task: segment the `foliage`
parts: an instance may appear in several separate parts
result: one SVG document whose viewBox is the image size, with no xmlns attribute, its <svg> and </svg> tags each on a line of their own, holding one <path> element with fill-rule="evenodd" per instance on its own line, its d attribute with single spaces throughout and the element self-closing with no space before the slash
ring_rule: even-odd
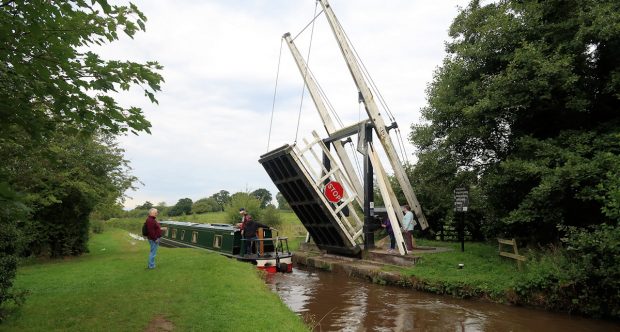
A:
<svg viewBox="0 0 620 332">
<path fill-rule="evenodd" d="M 134 209 L 135 210 L 148 210 L 154 207 L 153 203 L 149 202 L 151 201 L 146 201 L 144 204 L 136 206 Z"/>
<path fill-rule="evenodd" d="M 239 213 L 239 209 L 243 208 L 256 220 L 261 220 L 261 208 L 260 210 L 261 202 L 256 197 L 247 193 L 239 192 L 232 195 L 231 200 L 228 205 L 225 209 L 227 222 L 234 224 L 241 222 L 241 217 Z"/>
<path fill-rule="evenodd" d="M 262 215 L 261 222 L 265 224 L 275 228 L 279 227 L 282 223 L 282 217 L 280 216 L 280 212 L 274 207 L 270 205 L 271 206 L 268 206 L 263 210 Z"/>
<path fill-rule="evenodd" d="M 208 198 L 204 198 L 200 199 L 193 203 L 192 208 L 192 213 L 200 214 L 203 213 L 212 212 L 216 212 L 221 211 L 221 208 L 216 199 L 212 197 Z"/>
<path fill-rule="evenodd" d="M 216 201 L 220 208 L 220 211 L 224 211 L 225 206 L 229 204 L 231 199 L 230 193 L 228 191 L 224 190 L 220 190 L 219 192 L 212 195 L 211 198 L 212 198 Z"/>
<path fill-rule="evenodd" d="M 107 220 L 111 218 L 120 217 L 124 215 L 123 205 L 119 202 L 118 198 L 115 194 L 111 194 L 105 198 L 100 201 L 94 208 L 90 215 L 89 220 Z"/>
<path fill-rule="evenodd" d="M 280 210 L 291 210 L 291 208 L 289 204 L 284 197 L 279 191 L 276 195 L 277 207 Z"/>
<path fill-rule="evenodd" d="M 104 232 L 105 228 L 105 222 L 102 220 L 92 220 L 90 224 L 91 225 L 91 229 L 94 234 L 100 234 Z"/>
<path fill-rule="evenodd" d="M 543 306 L 549 309 L 579 313 L 597 317 L 620 318 L 620 262 L 617 258 L 620 254 L 620 227 L 602 224 L 585 229 L 573 227 L 568 228 L 567 237 L 563 239 L 565 248 L 558 250 L 554 253 L 548 253 L 528 265 L 528 272 L 525 276 L 516 286 L 517 294 L 522 297 L 522 303 Z"/>
<path fill-rule="evenodd" d="M 3 120 L 0 124 L 0 133 L 15 126 L 35 136 L 51 131 L 59 124 L 71 124 L 74 128 L 85 131 L 111 133 L 149 131 L 150 124 L 144 117 L 140 108 L 120 106 L 114 99 L 116 92 L 138 85 L 152 102 L 157 102 L 153 94 L 159 90 L 162 78 L 156 71 L 163 68 L 156 62 L 141 64 L 127 61 L 105 60 L 87 49 L 94 45 L 100 45 L 117 40 L 121 31 L 131 37 L 140 30 L 144 30 L 146 18 L 135 5 L 125 6 L 109 5 L 107 0 L 51 2 L 38 0 L 33 2 L 9 1 L 0 8 L 0 82 L 0 110 Z"/>
<path fill-rule="evenodd" d="M 422 205 L 433 222 L 449 219 L 450 194 L 456 185 L 465 184 L 476 190 L 482 202 L 478 203 L 484 222 L 480 225 L 490 238 L 503 233 L 529 238 L 533 242 L 555 242 L 561 235 L 556 225 L 584 226 L 616 220 L 620 151 L 620 64 L 616 61 L 620 53 L 620 26 L 607 24 L 620 20 L 620 3 L 616 1 L 530 2 L 504 0 L 483 5 L 474 0 L 460 12 L 450 28 L 451 41 L 447 45 L 448 55 L 428 89 L 428 105 L 422 111 L 426 124 L 414 127 L 411 139 L 419 150 L 419 162 L 413 172 Z"/>
<path fill-rule="evenodd" d="M 115 228 L 122 229 L 135 234 L 141 234 L 142 226 L 146 219 L 146 215 L 143 217 L 133 217 L 117 218 L 113 218 L 106 222 L 106 228 Z"/>
<path fill-rule="evenodd" d="M 259 188 L 251 193 L 251 195 L 257 198 L 261 203 L 260 208 L 264 208 L 270 203 L 272 199 L 272 195 L 271 194 L 268 190 L 263 188 Z"/>
<path fill-rule="evenodd" d="M 86 250 L 89 227 L 89 217 L 94 208 L 101 202 L 109 202 L 111 196 L 117 199 L 136 181 L 135 177 L 128 174 L 128 161 L 123 158 L 122 151 L 112 139 L 104 137 L 72 136 L 60 131 L 35 144 L 31 141 L 25 140 L 19 145 L 7 145 L 0 153 L 0 157 L 8 162 L 0 167 L 0 172 L 6 175 L 12 188 L 24 193 L 24 203 L 31 208 L 31 216 L 21 224 L 20 228 L 24 233 L 26 243 L 25 254 L 44 254 L 52 256 L 79 255 Z"/>
<path fill-rule="evenodd" d="M 184 198 L 180 200 L 168 211 L 167 215 L 170 216 L 174 216 L 187 215 L 191 213 L 191 211 L 193 203 L 191 199 L 189 198 Z"/>
<path fill-rule="evenodd" d="M 26 293 L 12 289 L 14 279 L 17 267 L 19 254 L 23 245 L 17 227 L 17 220 L 24 218 L 27 214 L 27 208 L 22 204 L 15 201 L 15 193 L 11 193 L 7 190 L 0 194 L 0 290 L 0 321 L 1 323 L 5 315 L 5 309 L 7 303 L 22 304 Z"/>
<path fill-rule="evenodd" d="M 134 210 L 126 211 L 125 211 L 122 217 L 127 218 L 131 218 L 135 217 L 142 218 L 146 219 L 149 210 L 133 209 Z M 160 216 L 162 214 L 161 210 L 160 212 Z"/>
<path fill-rule="evenodd" d="M 117 202 L 134 179 L 127 175 L 126 161 L 119 157 L 119 150 L 109 143 L 107 136 L 119 133 L 149 131 L 150 123 L 144 118 L 141 108 L 120 106 L 114 99 L 120 90 L 128 90 L 133 86 L 140 86 L 148 98 L 155 103 L 154 93 L 160 89 L 161 76 L 156 72 L 163 68 L 154 61 L 143 64 L 128 61 L 104 60 L 87 48 L 117 40 L 122 33 L 131 37 L 139 30 L 144 30 L 145 16 L 132 4 L 125 6 L 110 5 L 106 0 L 84 1 L 37 1 L 28 2 L 20 1 L 5 1 L 0 4 L 0 155 L 2 162 L 0 166 L 0 208 L 3 212 L 1 228 L 9 230 L 17 224 L 17 236 L 9 238 L 0 255 L 12 256 L 15 241 L 26 241 L 29 254 L 44 251 L 53 255 L 78 254 L 84 251 L 88 228 L 88 216 L 94 209 L 101 215 L 108 215 L 109 210 L 104 207 Z M 11 271 L 13 263 L 11 259 L 0 260 L 0 271 Z M 17 212 L 13 207 L 23 205 L 28 214 Z M 5 286 L 12 275 L 8 272 L 3 275 Z M 2 296 L 0 306 L 7 299 Z M 0 294 L 6 294 L 3 285 Z M 103 159 L 96 159 L 99 152 Z"/>
</svg>

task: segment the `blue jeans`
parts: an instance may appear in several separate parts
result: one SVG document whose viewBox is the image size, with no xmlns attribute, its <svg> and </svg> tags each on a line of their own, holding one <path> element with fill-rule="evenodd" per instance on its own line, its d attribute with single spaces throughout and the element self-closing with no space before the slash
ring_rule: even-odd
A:
<svg viewBox="0 0 620 332">
<path fill-rule="evenodd" d="M 159 244 L 159 239 L 155 241 L 150 239 L 149 240 L 150 248 L 150 252 L 148 262 L 148 268 L 152 269 L 155 268 L 155 259 L 157 251 Z"/>
</svg>

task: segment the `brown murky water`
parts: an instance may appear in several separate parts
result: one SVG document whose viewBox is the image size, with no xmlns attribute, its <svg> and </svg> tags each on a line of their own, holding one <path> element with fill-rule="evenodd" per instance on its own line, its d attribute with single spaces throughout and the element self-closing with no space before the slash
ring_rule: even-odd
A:
<svg viewBox="0 0 620 332">
<path fill-rule="evenodd" d="M 268 284 L 294 312 L 298 313 L 316 331 L 520 331 L 542 331 L 546 332 L 563 331 L 620 331 L 620 323 L 588 319 L 561 314 L 497 304 L 455 299 L 450 297 L 435 295 L 394 287 L 377 285 L 336 273 L 331 273 L 297 266 L 291 274 L 276 273 L 268 278 Z"/>
</svg>

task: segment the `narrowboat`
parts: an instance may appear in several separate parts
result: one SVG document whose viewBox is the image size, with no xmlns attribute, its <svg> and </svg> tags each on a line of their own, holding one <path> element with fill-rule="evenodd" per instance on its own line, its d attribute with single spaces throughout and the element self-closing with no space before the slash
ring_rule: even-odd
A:
<svg viewBox="0 0 620 332">
<path fill-rule="evenodd" d="M 173 221 L 160 221 L 160 225 L 167 228 L 162 235 L 161 241 L 162 245 L 173 247 L 185 247 L 201 249 L 221 254 L 242 261 L 246 261 L 256 265 L 260 269 L 269 272 L 292 272 L 292 254 L 289 249 L 287 237 L 273 237 L 272 230 L 259 228 L 257 232 L 258 239 L 252 240 L 250 252 L 246 252 L 246 239 L 242 238 L 240 228 L 227 224 L 207 224 Z"/>
</svg>

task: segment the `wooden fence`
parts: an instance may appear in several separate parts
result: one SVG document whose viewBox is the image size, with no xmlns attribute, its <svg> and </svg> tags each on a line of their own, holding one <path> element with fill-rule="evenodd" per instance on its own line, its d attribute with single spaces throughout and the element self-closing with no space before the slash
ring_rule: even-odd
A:
<svg viewBox="0 0 620 332">
<path fill-rule="evenodd" d="M 522 262 L 526 261 L 526 257 L 518 253 L 518 249 L 517 246 L 516 241 L 514 238 L 510 240 L 504 239 L 499 239 L 498 237 L 498 245 L 499 255 L 505 257 L 511 258 L 517 260 L 519 269 L 521 269 L 521 262 Z M 502 244 L 507 245 L 512 247 L 512 252 L 502 251 Z"/>
</svg>

